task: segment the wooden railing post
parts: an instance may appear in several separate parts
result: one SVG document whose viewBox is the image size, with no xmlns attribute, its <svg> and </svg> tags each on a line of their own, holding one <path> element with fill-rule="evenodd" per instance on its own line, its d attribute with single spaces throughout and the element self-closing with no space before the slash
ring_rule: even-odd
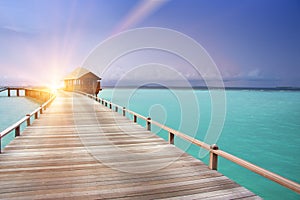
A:
<svg viewBox="0 0 300 200">
<path fill-rule="evenodd" d="M 150 131 L 151 131 L 151 121 L 150 123 L 151 118 L 149 117 L 148 116 L 146 123 L 147 121 L 146 125 L 147 123 L 147 130 Z"/>
<path fill-rule="evenodd" d="M 210 155 L 209 168 L 212 170 L 217 170 L 218 164 L 218 155 L 216 154 L 212 151 L 210 151 Z M 217 145 L 215 144 L 214 144 L 210 146 L 210 149 L 213 150 L 217 150 L 219 149 Z"/>
<path fill-rule="evenodd" d="M 16 127 L 15 130 L 15 137 L 20 136 L 20 125 Z"/>
<path fill-rule="evenodd" d="M 40 114 L 43 114 L 43 108 L 44 107 L 40 106 Z"/>
<path fill-rule="evenodd" d="M 10 90 L 11 92 L 10 88 L 6 89 L 8 90 L 8 97 L 12 96 L 11 95 Z"/>
<path fill-rule="evenodd" d="M 35 119 L 38 119 L 38 112 L 35 112 Z"/>
<path fill-rule="evenodd" d="M 138 116 L 134 115 L 134 120 L 133 120 L 135 124 L 137 121 L 137 117 Z"/>
<path fill-rule="evenodd" d="M 30 114 L 26 114 L 26 116 L 28 116 L 27 122 L 27 126 L 30 126 L 31 125 L 30 120 L 30 116 L 31 118 Z"/>
<path fill-rule="evenodd" d="M 107 102 L 105 102 L 105 107 L 107 107 Z"/>
<path fill-rule="evenodd" d="M 109 108 L 112 109 L 112 103 L 110 102 Z"/>
<path fill-rule="evenodd" d="M 169 132 L 169 144 L 174 144 L 174 134 L 171 132 Z"/>
<path fill-rule="evenodd" d="M 16 89 L 16 92 L 17 96 L 20 96 L 19 91 L 19 89 Z"/>
<path fill-rule="evenodd" d="M 115 112 L 118 112 L 118 106 L 115 107 Z"/>
<path fill-rule="evenodd" d="M 127 108 L 123 107 L 123 116 L 127 115 L 126 114 L 126 109 Z"/>
</svg>

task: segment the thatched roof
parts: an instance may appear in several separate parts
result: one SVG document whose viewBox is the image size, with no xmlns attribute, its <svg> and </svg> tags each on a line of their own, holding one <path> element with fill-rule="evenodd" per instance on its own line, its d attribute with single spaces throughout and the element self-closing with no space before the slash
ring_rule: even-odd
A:
<svg viewBox="0 0 300 200">
<path fill-rule="evenodd" d="M 97 77 L 98 77 L 100 81 L 102 79 L 87 69 L 85 68 L 79 67 L 77 68 L 65 77 L 64 80 L 71 80 L 78 79 L 83 76 L 89 73 L 91 73 Z"/>
</svg>

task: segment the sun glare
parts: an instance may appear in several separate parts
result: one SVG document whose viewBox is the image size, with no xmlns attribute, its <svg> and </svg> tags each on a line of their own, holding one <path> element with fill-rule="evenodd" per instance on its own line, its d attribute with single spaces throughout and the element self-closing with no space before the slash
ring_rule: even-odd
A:
<svg viewBox="0 0 300 200">
<path fill-rule="evenodd" d="M 51 92 L 56 93 L 57 93 L 58 90 L 63 88 L 64 86 L 63 82 L 62 81 L 60 82 L 52 82 L 52 83 L 49 88 L 51 91 Z"/>
</svg>

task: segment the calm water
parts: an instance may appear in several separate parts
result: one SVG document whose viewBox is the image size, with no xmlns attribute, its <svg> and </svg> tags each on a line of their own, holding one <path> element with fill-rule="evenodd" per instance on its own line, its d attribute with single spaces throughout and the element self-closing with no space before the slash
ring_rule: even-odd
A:
<svg viewBox="0 0 300 200">
<path fill-rule="evenodd" d="M 41 105 L 32 99 L 27 97 L 14 97 L 14 91 L 12 91 L 12 97 L 7 97 L 7 91 L 5 92 L 0 92 L 0 131 L 2 131 L 22 118 L 27 114 L 31 112 L 35 109 Z M 5 147 L 10 141 L 14 139 L 14 131 L 13 131 L 7 135 L 2 141 L 1 148 Z M 26 123 L 23 123 L 21 127 L 21 131 L 22 130 L 26 127 Z M 24 95 L 22 90 L 21 94 L 19 95 Z"/>
<path fill-rule="evenodd" d="M 242 90 L 236 91 L 226 91 L 226 111 L 224 126 L 217 143 L 220 148 L 239 157 L 251 162 L 257 165 L 295 181 L 300 183 L 300 158 L 299 154 L 300 150 L 300 92 L 278 91 L 252 91 Z M 207 131 L 210 126 L 219 126 L 220 124 L 211 121 L 211 116 L 212 104 L 209 92 L 204 90 L 177 90 L 172 91 L 161 89 L 141 89 L 134 91 L 123 89 L 114 91 L 111 89 L 106 89 L 101 92 L 100 97 L 117 103 L 145 116 L 151 116 L 151 118 L 190 135 L 196 127 L 196 138 L 203 140 Z M 219 171 L 259 195 L 266 199 L 300 199 L 299 195 L 228 161 L 221 158 L 219 161 Z M 177 138 L 174 144 L 185 150 L 192 155 L 206 162 L 208 161 L 208 156 L 204 157 L 199 152 L 199 148 L 189 144 Z M 151 129 L 166 140 L 167 133 L 158 129 L 156 126 Z M 139 122 L 142 126 L 146 123 Z"/>
</svg>

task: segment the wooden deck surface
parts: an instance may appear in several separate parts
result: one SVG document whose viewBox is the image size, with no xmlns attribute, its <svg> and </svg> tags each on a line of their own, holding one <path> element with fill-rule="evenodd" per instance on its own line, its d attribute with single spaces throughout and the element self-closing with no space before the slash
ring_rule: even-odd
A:
<svg viewBox="0 0 300 200">
<path fill-rule="evenodd" d="M 6 147 L 0 157 L 0 199 L 143 199 L 261 199 L 252 193 L 216 171 L 210 169 L 200 161 L 185 153 L 145 129 L 122 116 L 113 112 L 96 102 L 84 96 L 72 93 L 60 92 L 52 104 L 39 119 L 35 120 L 32 126 L 26 128 L 23 134 Z"/>
</svg>

